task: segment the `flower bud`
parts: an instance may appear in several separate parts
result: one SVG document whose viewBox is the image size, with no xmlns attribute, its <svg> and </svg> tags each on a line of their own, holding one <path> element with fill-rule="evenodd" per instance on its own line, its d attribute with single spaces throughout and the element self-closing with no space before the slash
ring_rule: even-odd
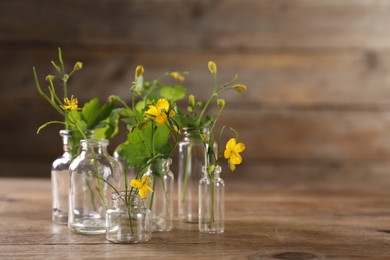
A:
<svg viewBox="0 0 390 260">
<path fill-rule="evenodd" d="M 47 75 L 45 79 L 47 80 L 45 81 L 52 81 L 55 77 L 55 76 L 48 74 L 50 75 Z"/>
<path fill-rule="evenodd" d="M 194 107 L 195 103 L 195 96 L 193 95 L 189 95 L 189 105 L 190 107 Z"/>
<path fill-rule="evenodd" d="M 115 103 L 120 101 L 120 97 L 116 95 L 111 95 L 108 97 L 108 101 L 112 103 Z"/>
<path fill-rule="evenodd" d="M 143 66 L 140 65 L 136 67 L 135 74 L 135 78 L 137 78 L 141 76 L 142 76 L 143 72 L 144 74 L 144 70 Z"/>
<path fill-rule="evenodd" d="M 217 67 L 215 62 L 211 61 L 208 62 L 208 67 L 211 73 L 211 74 L 216 75 L 217 73 Z"/>
<path fill-rule="evenodd" d="M 171 72 L 170 75 L 173 79 L 180 81 L 184 81 L 185 79 L 185 77 L 181 74 L 178 72 Z"/>
<path fill-rule="evenodd" d="M 208 168 L 208 173 L 210 174 L 214 172 L 215 166 L 214 165 L 210 165 Z"/>
<path fill-rule="evenodd" d="M 74 66 L 74 70 L 73 68 L 74 71 L 81 70 L 83 66 L 83 63 L 81 62 L 76 62 Z"/>
<path fill-rule="evenodd" d="M 225 104 L 225 100 L 223 99 L 218 99 L 217 102 L 217 104 L 220 109 L 224 108 Z"/>
<path fill-rule="evenodd" d="M 248 89 L 247 88 L 246 86 L 241 84 L 236 84 L 238 85 L 234 85 L 232 88 L 232 89 L 237 91 L 238 92 L 244 92 Z"/>
<path fill-rule="evenodd" d="M 196 108 L 197 107 L 201 108 L 203 105 L 204 104 L 200 101 L 199 100 L 196 104 Z"/>
</svg>

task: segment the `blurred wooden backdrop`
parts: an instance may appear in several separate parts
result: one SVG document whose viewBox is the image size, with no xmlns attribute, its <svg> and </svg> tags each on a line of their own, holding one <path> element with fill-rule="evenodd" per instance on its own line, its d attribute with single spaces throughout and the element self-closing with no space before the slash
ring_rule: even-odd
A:
<svg viewBox="0 0 390 260">
<path fill-rule="evenodd" d="M 84 69 L 75 75 L 70 84 L 72 93 L 82 101 L 97 96 L 103 99 L 112 93 L 126 97 L 136 65 L 143 64 L 147 78 L 151 79 L 170 69 L 191 71 L 186 83 L 192 93 L 204 98 L 210 93 L 212 80 L 207 69 L 207 61 L 217 61 L 221 81 L 229 81 L 237 72 L 241 82 L 248 86 L 248 91 L 242 94 L 232 93 L 225 95 L 228 104 L 221 122 L 237 128 L 248 149 L 243 153 L 244 163 L 237 175 L 262 175 L 261 180 L 297 175 L 306 180 L 333 178 L 342 182 L 345 175 L 352 176 L 363 183 L 389 175 L 390 141 L 390 1 L 358 0 L 202 0 L 85 0 L 81 1 L 55 0 L 15 0 L 0 2 L 0 121 L 1 127 L 0 176 L 16 176 L 49 177 L 50 162 L 62 151 L 57 127 L 46 128 L 39 136 L 35 132 L 37 127 L 45 121 L 59 117 L 38 94 L 33 83 L 32 66 L 36 66 L 42 82 L 51 69 L 50 61 L 57 58 L 57 47 L 62 47 L 66 62 L 72 66 L 76 60 L 84 61 Z M 111 148 L 120 142 L 121 134 L 111 143 Z"/>
</svg>

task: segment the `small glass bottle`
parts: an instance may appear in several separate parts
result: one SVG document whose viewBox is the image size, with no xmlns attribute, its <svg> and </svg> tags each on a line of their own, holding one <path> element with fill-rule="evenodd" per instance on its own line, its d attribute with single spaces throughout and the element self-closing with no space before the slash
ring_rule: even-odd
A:
<svg viewBox="0 0 390 260">
<path fill-rule="evenodd" d="M 52 163 L 51 172 L 52 205 L 52 221 L 57 224 L 67 224 L 68 220 L 68 197 L 69 175 L 70 177 L 69 167 L 72 160 L 79 152 L 79 146 L 81 137 L 80 133 L 76 131 L 66 130 L 61 130 L 59 134 L 62 138 L 63 148 L 64 153 L 59 157 Z M 93 136 L 93 132 L 89 131 L 89 132 L 84 133 L 89 137 Z"/>
<path fill-rule="evenodd" d="M 152 186 L 153 192 L 148 196 L 147 201 L 147 207 L 151 210 L 152 228 L 153 231 L 170 231 L 173 226 L 173 194 L 174 176 L 169 167 L 171 163 L 171 159 L 158 159 L 151 164 L 148 168 L 146 175 L 151 177 L 152 181 Z"/>
<path fill-rule="evenodd" d="M 209 168 L 203 166 L 203 177 L 199 183 L 199 231 L 203 233 L 220 233 L 224 232 L 224 181 L 220 178 L 221 168 L 220 166 L 216 166 L 209 174 L 208 172 Z"/>
<path fill-rule="evenodd" d="M 198 129 L 182 128 L 184 137 L 178 144 L 179 149 L 178 164 L 178 211 L 180 222 L 197 223 L 198 221 L 199 210 L 198 197 L 198 186 L 199 182 L 202 177 L 202 166 L 206 164 L 205 147 L 203 139 L 208 139 L 209 133 L 208 129 L 200 130 Z"/>
<path fill-rule="evenodd" d="M 105 219 L 108 206 L 108 202 L 110 195 L 114 191 L 108 183 L 115 183 L 112 166 L 109 160 L 104 156 L 100 152 L 101 147 L 98 140 L 90 139 L 81 141 L 82 150 L 80 155 L 73 160 L 70 166 L 69 204 L 68 228 L 73 232 L 83 234 L 102 234 L 106 232 L 106 223 Z"/>
<path fill-rule="evenodd" d="M 111 242 L 116 243 L 141 243 L 150 240 L 152 236 L 151 217 L 150 210 L 144 206 L 145 200 L 140 198 L 138 195 L 132 196 L 128 193 L 122 192 L 120 194 L 112 193 L 113 207 L 107 210 L 106 217 L 106 239 Z"/>
</svg>

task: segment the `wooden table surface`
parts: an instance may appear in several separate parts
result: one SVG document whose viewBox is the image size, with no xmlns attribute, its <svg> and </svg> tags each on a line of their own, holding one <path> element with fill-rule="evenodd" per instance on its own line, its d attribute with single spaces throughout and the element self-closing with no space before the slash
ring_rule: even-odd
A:
<svg viewBox="0 0 390 260">
<path fill-rule="evenodd" d="M 0 182 L 0 259 L 114 259 L 143 258 L 186 259 L 190 257 L 206 259 L 300 259 L 333 258 L 345 259 L 362 257 L 367 258 L 390 259 L 390 196 L 385 192 L 375 192 L 375 187 L 369 192 L 359 192 L 351 190 L 327 191 L 323 189 L 298 189 L 264 188 L 253 181 L 229 181 L 226 188 L 226 222 L 225 233 L 216 235 L 198 233 L 197 225 L 175 223 L 174 229 L 170 232 L 154 233 L 152 238 L 148 243 L 132 245 L 108 243 L 103 235 L 91 236 L 73 234 L 65 226 L 52 224 L 51 219 L 50 181 L 46 179 L 14 179 L 2 178 Z"/>
</svg>

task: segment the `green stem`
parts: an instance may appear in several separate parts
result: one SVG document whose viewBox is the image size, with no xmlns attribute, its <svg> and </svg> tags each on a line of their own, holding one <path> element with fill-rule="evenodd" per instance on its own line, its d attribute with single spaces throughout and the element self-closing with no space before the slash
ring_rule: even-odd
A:
<svg viewBox="0 0 390 260">
<path fill-rule="evenodd" d="M 208 107 L 213 100 L 218 96 L 216 92 L 214 92 L 207 101 L 200 114 L 198 119 L 198 123 L 201 122 L 202 119 Z"/>
<path fill-rule="evenodd" d="M 191 163 L 192 157 L 191 158 L 193 144 L 191 142 L 188 150 L 187 153 L 187 159 L 185 169 L 184 181 L 183 185 L 182 198 L 182 202 L 185 202 L 186 198 L 186 194 L 187 190 L 188 180 Z"/>
<path fill-rule="evenodd" d="M 210 180 L 211 184 L 211 203 L 212 207 L 210 215 L 210 220 L 209 227 L 211 230 L 213 223 L 214 225 L 215 219 L 215 187 L 214 178 L 214 174 L 211 174 Z"/>
<path fill-rule="evenodd" d="M 35 84 L 37 88 L 39 94 L 53 106 L 60 114 L 60 115 L 65 116 L 65 114 L 63 110 L 52 100 L 43 92 L 40 86 L 38 78 L 36 72 L 35 67 L 33 67 L 33 71 Z"/>
<path fill-rule="evenodd" d="M 153 191 L 151 197 L 149 209 L 151 210 L 153 205 L 155 191 L 156 185 L 156 178 L 157 177 L 153 176 L 153 189 L 152 187 Z"/>
</svg>

